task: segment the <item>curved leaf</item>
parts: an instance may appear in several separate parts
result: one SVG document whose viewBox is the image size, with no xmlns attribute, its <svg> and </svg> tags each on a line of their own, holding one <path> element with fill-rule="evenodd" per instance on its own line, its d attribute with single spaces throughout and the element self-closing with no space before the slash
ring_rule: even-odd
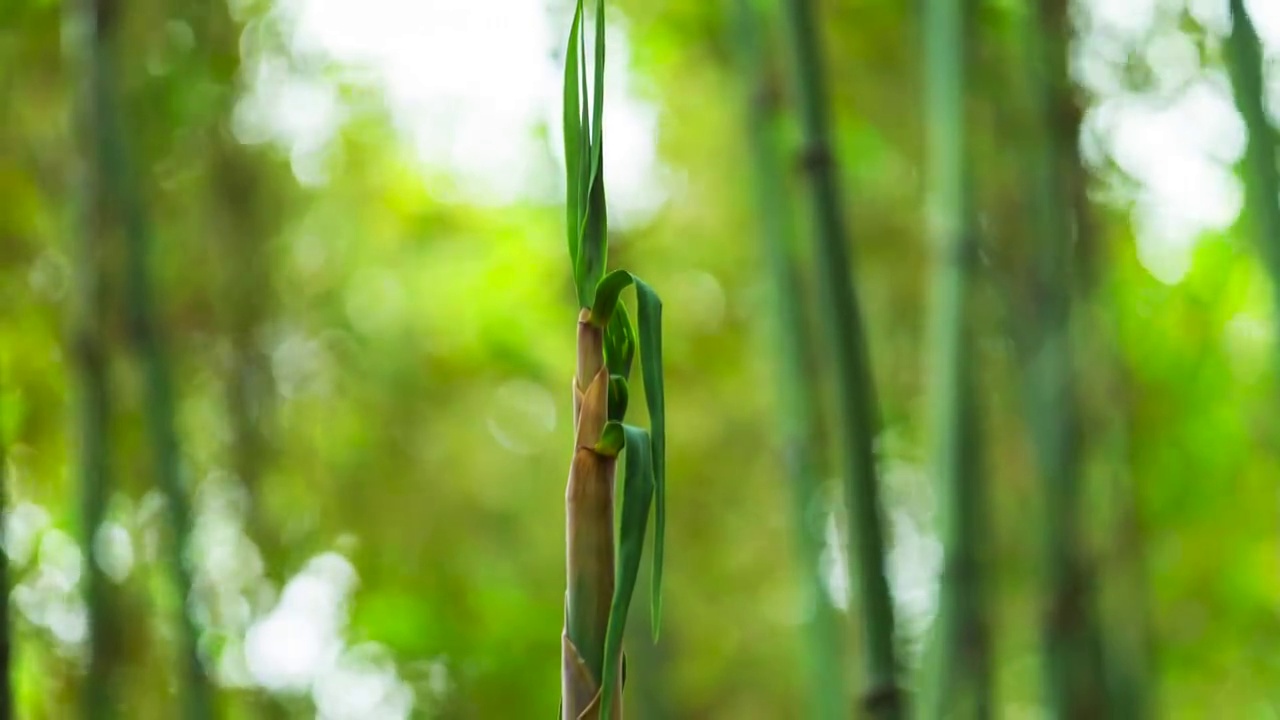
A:
<svg viewBox="0 0 1280 720">
<path fill-rule="evenodd" d="M 633 284 L 637 278 L 627 270 L 616 270 L 604 276 L 599 282 L 594 295 L 594 301 L 591 307 L 590 322 L 597 327 L 609 327 L 612 322 L 613 315 L 619 304 L 622 292 Z"/>
<path fill-rule="evenodd" d="M 642 556 L 650 508 L 654 495 L 654 481 L 650 435 L 643 429 L 628 425 L 620 425 L 626 441 L 624 487 L 618 543 L 619 548 L 614 595 L 611 604 L 606 634 L 604 652 L 605 661 L 601 689 L 601 719 L 607 720 L 612 703 L 613 694 L 617 692 L 619 663 L 613 662 L 621 653 L 625 628 Z"/>
<path fill-rule="evenodd" d="M 598 283 L 590 315 L 592 324 L 604 327 L 611 326 L 615 312 L 619 307 L 621 292 L 633 284 L 637 293 L 638 327 L 637 337 L 641 359 L 642 379 L 652 434 L 652 448 L 655 491 L 655 526 L 651 607 L 655 641 L 659 635 L 661 616 L 661 586 L 664 555 L 665 519 L 665 396 L 662 356 L 662 341 L 661 326 L 662 304 L 658 294 L 646 283 L 627 270 L 616 270 L 603 277 Z"/>
<path fill-rule="evenodd" d="M 661 618 L 661 590 L 664 553 L 665 519 L 665 397 L 662 351 L 662 304 L 658 294 L 646 283 L 635 277 L 638 312 L 639 337 L 642 377 L 652 436 L 652 457 L 654 482 L 655 526 L 654 530 L 651 609 L 654 641 L 659 637 Z"/>
<path fill-rule="evenodd" d="M 625 438 L 622 424 L 615 421 L 609 421 L 605 425 L 595 446 L 595 451 L 606 456 L 615 457 L 620 453 L 625 445 Z"/>
<path fill-rule="evenodd" d="M 624 305 L 619 305 L 617 310 L 609 320 L 605 333 L 604 352 L 606 365 L 611 373 L 629 380 L 635 354 L 636 338 L 634 328 Z"/>
</svg>

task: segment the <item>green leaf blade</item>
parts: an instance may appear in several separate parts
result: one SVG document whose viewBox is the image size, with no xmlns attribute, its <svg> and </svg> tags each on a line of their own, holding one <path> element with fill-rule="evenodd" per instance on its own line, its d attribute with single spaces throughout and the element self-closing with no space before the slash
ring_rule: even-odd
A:
<svg viewBox="0 0 1280 720">
<path fill-rule="evenodd" d="M 615 270 L 599 280 L 593 295 L 594 302 L 591 306 L 590 322 L 598 327 L 608 327 L 612 321 L 615 310 L 619 307 L 621 293 L 635 282 L 636 278 L 633 274 L 625 270 Z"/>
<path fill-rule="evenodd" d="M 662 301 L 653 288 L 638 278 L 634 278 L 637 295 L 638 315 L 638 332 L 641 360 L 642 379 L 646 403 L 650 418 L 652 457 L 654 484 L 655 526 L 654 530 L 651 610 L 654 641 L 659 637 L 661 619 L 661 593 L 664 552 L 665 522 L 665 395 L 662 352 Z"/>
<path fill-rule="evenodd" d="M 580 86 L 579 49 L 581 45 L 580 31 L 581 25 L 582 1 L 578 1 L 575 9 L 566 50 L 566 57 L 563 94 L 563 115 L 566 182 L 566 211 L 567 239 L 572 267 L 577 268 L 580 239 L 580 167 L 582 160 L 582 136 Z"/>
<path fill-rule="evenodd" d="M 619 304 L 606 325 L 604 350 L 606 365 L 612 374 L 629 379 L 634 362 L 636 343 L 635 331 L 625 305 Z"/>
<path fill-rule="evenodd" d="M 627 618 L 640 567 L 651 504 L 654 496 L 654 480 L 650 434 L 643 429 L 629 425 L 620 425 L 625 439 L 625 469 L 615 586 L 607 627 L 604 652 L 605 659 L 601 690 L 601 719 L 608 720 L 614 694 L 619 691 L 618 671 L 620 664 L 611 660 L 620 657 Z"/>
</svg>

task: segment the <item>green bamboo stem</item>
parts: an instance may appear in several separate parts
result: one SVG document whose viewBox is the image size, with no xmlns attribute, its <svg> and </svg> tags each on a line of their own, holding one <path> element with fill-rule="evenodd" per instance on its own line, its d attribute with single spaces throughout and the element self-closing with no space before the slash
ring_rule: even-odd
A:
<svg viewBox="0 0 1280 720">
<path fill-rule="evenodd" d="M 96 0 L 88 0 L 68 10 L 66 21 L 73 39 L 74 66 L 83 68 L 83 81 L 73 124 L 85 147 L 86 166 L 78 172 L 74 186 L 79 187 L 77 241 L 73 251 L 76 276 L 71 343 L 78 385 L 79 461 L 81 502 L 80 513 L 80 547 L 87 564 L 83 590 L 88 616 L 89 655 L 81 701 L 84 718 L 106 718 L 114 715 L 110 673 L 116 649 L 107 577 L 94 558 L 95 537 L 105 518 L 107 494 L 111 483 L 108 425 L 110 403 L 104 318 L 105 299 L 103 269 L 105 264 L 106 212 L 101 131 L 104 112 L 101 75 L 106 71 L 95 59 L 105 31 L 99 24 Z"/>
<path fill-rule="evenodd" d="M 1043 662 L 1047 700 L 1052 717 L 1063 719 L 1104 717 L 1106 703 L 1099 644 L 1079 524 L 1080 489 L 1079 416 L 1074 397 L 1073 344 L 1071 337 L 1072 291 L 1075 278 L 1071 227 L 1085 228 L 1078 190 L 1067 182 L 1078 168 L 1065 166 L 1069 155 L 1074 155 L 1074 133 L 1079 129 L 1071 123 L 1066 39 L 1069 23 L 1062 0 L 1045 0 L 1044 5 L 1030 3 L 1024 43 L 1039 141 L 1029 156 L 1036 247 L 1035 262 L 1037 322 L 1030 337 L 1028 411 L 1044 488 L 1042 524 L 1044 565 L 1047 581 L 1047 606 L 1044 618 Z"/>
<path fill-rule="evenodd" d="M 1228 65 L 1236 104 L 1245 122 L 1248 133 L 1248 143 L 1244 161 L 1244 179 L 1247 214 L 1250 218 L 1262 260 L 1271 277 L 1276 306 L 1280 308 L 1280 175 L 1276 163 L 1277 146 L 1274 129 L 1268 120 L 1265 107 L 1264 59 L 1259 37 L 1242 0 L 1229 0 L 1233 23 L 1228 43 Z M 1275 357 L 1280 360 L 1280 351 Z"/>
<path fill-rule="evenodd" d="M 733 8 L 740 66 L 749 88 L 746 129 L 751 156 L 754 197 L 759 216 L 761 239 L 774 308 L 773 344 L 777 352 L 780 409 L 777 420 L 786 478 L 792 497 L 792 514 L 806 607 L 813 608 L 807 620 L 810 717 L 835 719 L 846 716 L 841 651 L 834 608 L 828 596 L 821 572 L 822 530 L 810 511 L 821 498 L 821 482 L 817 471 L 818 457 L 813 421 L 816 414 L 807 384 L 805 349 L 811 344 L 800 302 L 802 293 L 793 248 L 793 214 L 780 155 L 780 90 L 772 80 L 761 36 L 761 11 L 752 0 L 736 0 Z"/>
<path fill-rule="evenodd" d="M 933 457 L 937 476 L 941 532 L 945 548 L 938 613 L 928 681 L 927 717 L 984 719 L 991 715 L 986 621 L 982 611 L 982 581 L 977 538 L 983 519 L 982 489 L 977 471 L 977 412 L 975 406 L 969 299 L 970 274 L 976 255 L 966 199 L 969 174 L 964 105 L 966 0 L 927 0 L 924 18 L 926 57 L 925 98 L 928 183 L 927 218 L 935 255 L 934 284 L 932 371 Z"/>
<path fill-rule="evenodd" d="M 786 0 L 787 29 L 794 58 L 793 69 L 805 146 L 801 157 L 814 217 L 819 302 L 826 332 L 830 338 L 837 376 L 837 398 L 849 514 L 849 555 L 853 584 L 862 603 L 861 621 L 868 678 L 862 701 L 867 715 L 887 720 L 903 717 L 905 704 L 896 678 L 898 668 L 894 643 L 894 611 L 885 572 L 885 552 L 874 443 L 878 427 L 872 375 L 860 311 L 850 275 L 851 264 L 846 243 L 847 234 L 831 146 L 822 47 L 816 26 L 813 0 Z"/>
<path fill-rule="evenodd" d="M 107 0 L 98 0 L 89 6 L 98 19 L 96 31 L 91 36 L 93 73 L 91 80 L 97 123 L 98 180 L 123 227 L 125 242 L 125 301 L 130 338 L 142 364 L 146 391 L 146 416 L 160 488 L 166 499 L 171 540 L 166 546 L 180 602 L 180 651 L 183 718 L 198 720 L 212 717 L 212 694 L 199 657 L 197 624 L 192 616 L 188 595 L 193 587 L 193 573 L 187 562 L 193 516 L 182 476 L 169 368 L 156 326 L 148 260 L 152 239 L 152 231 L 129 156 L 112 66 L 115 52 L 112 20 L 124 9 Z"/>
</svg>

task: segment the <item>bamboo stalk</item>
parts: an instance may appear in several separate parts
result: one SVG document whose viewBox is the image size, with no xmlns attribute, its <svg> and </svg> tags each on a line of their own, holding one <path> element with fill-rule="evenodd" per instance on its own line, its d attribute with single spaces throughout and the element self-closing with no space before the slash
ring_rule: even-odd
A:
<svg viewBox="0 0 1280 720">
<path fill-rule="evenodd" d="M 1248 143 L 1244 161 L 1244 179 L 1247 214 L 1250 218 L 1261 258 L 1271 278 L 1276 307 L 1280 307 L 1280 173 L 1276 165 L 1277 146 L 1274 129 L 1267 118 L 1265 107 L 1264 59 L 1259 37 L 1242 0 L 1229 0 L 1233 22 L 1232 29 L 1228 42 L 1228 64 L 1236 105 L 1245 122 L 1248 133 Z"/>
<path fill-rule="evenodd" d="M 927 205 L 928 231 L 935 247 L 932 370 L 934 458 L 945 555 L 930 672 L 927 713 L 932 718 L 987 718 L 991 715 L 987 624 L 982 609 L 982 579 L 977 536 L 984 516 L 981 481 L 978 474 L 977 411 L 975 406 L 969 297 L 970 273 L 976 258 L 965 185 L 969 178 L 964 99 L 967 52 L 964 45 L 966 0 L 930 0 L 925 4 L 927 169 L 929 185 Z"/>
<path fill-rule="evenodd" d="M 837 400 L 849 516 L 849 554 L 853 584 L 863 605 L 861 615 L 867 677 L 861 704 L 868 715 L 887 720 L 904 716 L 905 706 L 896 678 L 897 666 L 894 642 L 894 612 L 886 577 L 883 531 L 874 444 L 879 422 L 875 405 L 873 380 L 860 311 L 850 275 L 850 260 L 846 243 L 847 235 L 831 146 L 821 39 L 817 33 L 813 0 L 785 0 L 787 27 L 794 59 L 793 69 L 805 146 L 801 159 L 812 205 L 821 311 L 826 331 L 830 338 L 837 376 Z"/>
<path fill-rule="evenodd" d="M 8 598 L 10 597 L 11 587 L 9 562 L 7 552 L 0 552 L 0 592 L 6 600 L 0 607 L 0 684 L 0 720 L 10 720 L 14 715 L 11 630 L 11 619 Z M 8 502 L 9 484 L 7 470 L 7 456 L 8 440 L 5 435 L 3 419 L 4 415 L 3 391 L 7 378 L 0 374 L 0 518 L 8 518 Z M 3 524 L 0 522 L 0 540 L 5 539 Z M 8 369 L 4 366 L 0 365 L 0 373 Z"/>
<path fill-rule="evenodd" d="M 1047 577 L 1047 604 L 1043 625 L 1043 661 L 1047 699 L 1053 718 L 1101 718 L 1106 712 L 1105 690 L 1093 600 L 1079 523 L 1081 491 L 1079 411 L 1074 397 L 1073 344 L 1071 336 L 1072 304 L 1075 270 L 1072 229 L 1082 233 L 1088 224 L 1084 216 L 1082 189 L 1071 182 L 1079 182 L 1075 142 L 1078 125 L 1070 98 L 1070 83 L 1067 72 L 1067 41 L 1069 21 L 1064 0 L 1045 0 L 1029 4 L 1029 24 L 1024 41 L 1039 143 L 1029 157 L 1035 234 L 1036 322 L 1030 337 L 1028 411 L 1044 488 L 1042 524 L 1044 567 Z"/>
<path fill-rule="evenodd" d="M 600 716 L 600 694 L 604 673 L 604 647 L 614 586 L 616 560 L 614 542 L 614 496 L 616 458 L 596 452 L 595 446 L 607 421 L 608 374 L 603 358 L 603 330 L 589 322 L 590 310 L 583 309 L 578 319 L 578 361 L 574 381 L 574 412 L 575 446 L 566 492 L 566 567 L 567 571 L 566 622 L 562 643 L 562 720 L 589 720 Z M 610 717 L 621 718 L 621 693 L 616 693 Z"/>
<path fill-rule="evenodd" d="M 806 349 L 813 343 L 805 328 L 798 269 L 793 247 L 793 216 L 780 155 L 780 90 L 772 79 L 761 35 L 761 12 L 751 0 L 736 0 L 733 7 L 740 66 L 749 88 L 746 129 L 751 153 L 754 196 L 759 215 L 760 233 L 774 309 L 773 334 L 777 357 L 780 410 L 776 417 L 788 488 L 792 495 L 793 526 L 806 608 L 812 609 L 806 621 L 811 717 L 836 719 L 846 716 L 841 652 L 835 614 L 821 573 L 823 530 L 810 512 L 821 498 L 821 482 L 817 471 L 818 455 L 813 424 L 816 413 L 806 380 Z"/>
<path fill-rule="evenodd" d="M 93 0 L 88 7 L 97 19 L 96 32 L 92 33 L 91 55 L 94 68 L 91 83 L 97 115 L 98 180 L 122 225 L 125 242 L 125 301 L 130 340 L 142 363 L 146 390 L 145 411 L 159 486 L 166 499 L 170 531 L 168 559 L 181 602 L 179 627 L 183 717 L 198 720 L 212 717 L 212 694 L 199 657 L 197 624 L 192 616 L 188 595 L 193 587 L 193 574 L 187 562 L 192 514 L 180 467 L 180 454 L 174 419 L 173 395 L 168 363 L 156 326 L 148 257 L 152 243 L 152 231 L 130 159 L 113 70 L 115 51 L 114 22 L 123 8 L 108 0 Z"/>
<path fill-rule="evenodd" d="M 74 41 L 70 51 L 76 55 L 73 65 L 83 68 L 83 82 L 75 108 L 73 126 L 84 146 L 85 166 L 77 171 L 75 186 L 79 188 L 77 242 L 74 251 L 76 276 L 71 342 L 78 383 L 79 462 L 81 499 L 80 516 L 80 547 L 87 566 L 83 589 L 88 618 L 89 655 L 81 701 L 84 718 L 106 718 L 114 715 L 111 688 L 112 658 L 116 655 L 117 635 L 113 630 L 108 581 L 100 565 L 94 561 L 96 536 L 105 518 L 107 496 L 111 481 L 108 424 L 111 401 L 107 376 L 104 275 L 107 205 L 105 197 L 102 120 L 105 110 L 102 90 L 104 67 L 95 60 L 107 30 L 100 23 L 97 1 L 88 0 L 68 10 L 66 21 Z"/>
</svg>

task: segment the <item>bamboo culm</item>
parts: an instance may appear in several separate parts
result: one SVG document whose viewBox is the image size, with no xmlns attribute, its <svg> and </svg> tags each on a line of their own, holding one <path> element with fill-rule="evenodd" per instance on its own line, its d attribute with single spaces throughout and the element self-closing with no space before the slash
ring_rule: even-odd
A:
<svg viewBox="0 0 1280 720">
<path fill-rule="evenodd" d="M 89 34 L 93 72 L 91 79 L 96 126 L 97 182 L 121 222 L 125 243 L 125 302 L 129 337 L 142 365 L 146 395 L 145 412 L 159 488 L 165 497 L 169 524 L 168 560 L 179 598 L 179 634 L 182 689 L 182 716 L 190 720 L 204 720 L 213 716 L 212 692 L 199 657 L 198 630 L 188 597 L 193 587 L 193 573 L 187 562 L 193 515 L 181 471 L 170 370 L 156 326 L 148 260 L 153 234 L 130 159 L 112 63 L 115 57 L 114 21 L 124 8 L 108 0 L 89 2 L 89 11 L 96 20 L 96 31 Z"/>
<path fill-rule="evenodd" d="M 850 275 L 851 265 L 846 243 L 847 235 L 831 147 L 822 47 L 818 33 L 813 0 L 783 0 L 804 144 L 801 160 L 812 206 L 819 302 L 824 328 L 830 340 L 837 377 L 837 404 L 840 426 L 837 436 L 844 453 L 843 476 L 849 513 L 849 555 L 852 583 L 861 601 L 861 621 L 868 675 L 861 705 L 869 716 L 882 720 L 895 720 L 905 715 L 905 701 L 898 686 L 893 607 L 885 571 L 885 550 L 874 444 L 879 425 L 871 369 L 860 311 Z"/>
<path fill-rule="evenodd" d="M 1265 107 L 1264 58 L 1259 37 L 1242 0 L 1230 0 L 1230 6 L 1233 23 L 1228 43 L 1228 63 L 1236 104 L 1248 130 L 1248 141 L 1244 162 L 1244 179 L 1247 213 L 1251 219 L 1259 253 L 1271 277 L 1275 303 L 1280 308 L 1280 173 L 1277 169 L 1275 130 L 1268 120 Z M 1280 364 L 1280 352 L 1275 356 Z"/>
<path fill-rule="evenodd" d="M 760 231 L 774 311 L 774 341 L 777 357 L 780 410 L 777 416 L 786 481 L 792 494 L 792 515 L 806 607 L 812 608 L 806 627 L 809 655 L 811 717 L 832 720 L 846 716 L 841 650 L 834 611 L 821 573 L 822 531 L 811 511 L 821 501 L 822 489 L 817 469 L 818 458 L 813 421 L 816 415 L 806 381 L 806 350 L 811 344 L 800 302 L 801 289 L 793 246 L 792 205 L 788 196 L 780 149 L 780 91 L 770 80 L 769 66 L 761 36 L 761 11 L 752 0 L 735 0 L 733 7 L 740 66 L 748 84 L 747 140 L 751 154 L 755 204 L 759 212 Z"/>
<path fill-rule="evenodd" d="M 100 25 L 97 1 L 86 0 L 68 7 L 65 21 L 71 30 L 69 52 L 75 56 L 72 65 L 83 69 L 81 86 L 72 124 L 84 144 L 86 162 L 78 171 L 73 184 L 78 190 L 77 224 L 72 235 L 77 241 L 73 253 L 77 275 L 71 343 L 78 384 L 78 409 L 81 555 L 86 559 L 83 593 L 87 610 L 89 654 L 82 697 L 82 715 L 89 719 L 112 717 L 111 670 L 116 644 L 107 577 L 94 558 L 96 534 L 104 521 L 110 484 L 110 445 L 108 439 L 111 399 L 108 387 L 104 309 L 106 305 L 103 271 L 105 265 L 106 213 L 102 143 L 102 117 L 105 113 L 103 87 L 105 68 L 97 60 L 105 29 Z"/>
<path fill-rule="evenodd" d="M 1079 417 L 1074 395 L 1073 346 L 1071 335 L 1072 297 L 1075 278 L 1072 228 L 1079 230 L 1086 226 L 1077 189 L 1067 184 L 1077 164 L 1070 120 L 1066 35 L 1070 23 L 1061 0 L 1044 0 L 1028 4 L 1028 27 L 1023 40 L 1038 142 L 1029 157 L 1034 235 L 1037 239 L 1035 257 L 1037 312 L 1029 350 L 1027 410 L 1043 485 L 1042 544 L 1047 600 L 1043 618 L 1042 658 L 1047 702 L 1051 717 L 1063 719 L 1106 717 L 1104 674 L 1079 520 L 1081 496 Z"/>
<path fill-rule="evenodd" d="M 987 621 L 983 613 L 978 537 L 983 515 L 982 487 L 978 473 L 977 411 L 975 405 L 969 301 L 970 273 L 976 258 L 967 187 L 969 177 L 964 100 L 966 72 L 966 0 L 927 0 L 924 19 L 926 55 L 925 98 L 928 184 L 927 223 L 934 254 L 931 370 L 933 454 L 945 555 L 940 588 L 939 611 L 930 648 L 924 709 L 927 717 L 981 720 L 991 716 Z"/>
</svg>

